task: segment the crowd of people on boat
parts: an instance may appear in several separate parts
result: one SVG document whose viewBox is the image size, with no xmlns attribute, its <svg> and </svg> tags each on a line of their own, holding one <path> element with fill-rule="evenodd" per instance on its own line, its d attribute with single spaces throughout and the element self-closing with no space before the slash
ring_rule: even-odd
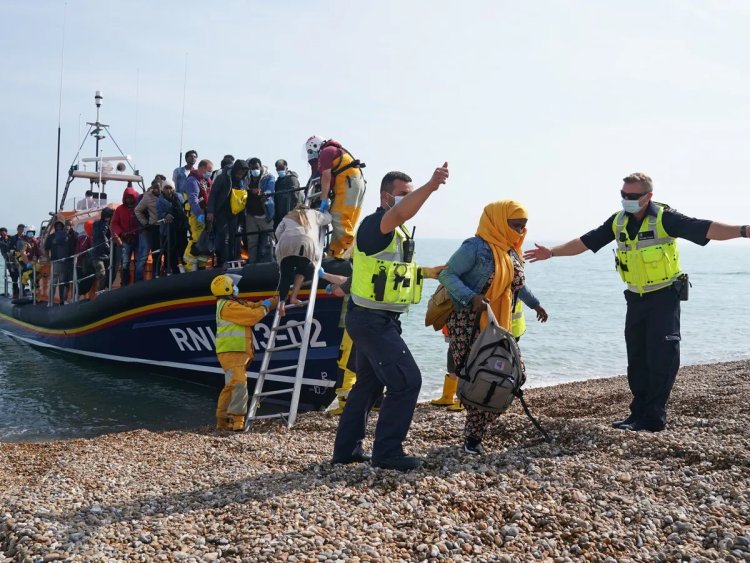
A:
<svg viewBox="0 0 750 563">
<path fill-rule="evenodd" d="M 171 178 L 158 173 L 142 194 L 129 183 L 122 193 L 122 205 L 107 207 L 105 195 L 90 189 L 75 205 L 76 211 L 99 214 L 75 226 L 61 213 L 38 238 L 35 228 L 19 225 L 19 233 L 0 242 L 15 299 L 34 291 L 33 269 L 38 273 L 40 257 L 53 262 L 53 287 L 58 289 L 60 305 L 70 300 L 70 285 L 74 280 L 83 286 L 81 294 L 111 288 L 119 276 L 119 285 L 124 286 L 151 278 L 205 269 L 210 266 L 220 268 L 240 260 L 248 264 L 286 260 L 285 274 L 300 268 L 299 257 L 295 259 L 289 243 L 284 245 L 279 256 L 275 251 L 281 236 L 299 239 L 300 233 L 289 224 L 302 219 L 306 234 L 309 215 L 315 224 L 330 224 L 331 234 L 326 250 L 331 257 L 342 258 L 346 249 L 350 248 L 365 189 L 362 163 L 336 141 L 311 136 L 305 144 L 311 176 L 303 186 L 285 159 L 276 159 L 272 172 L 257 156 L 242 160 L 225 154 L 218 167 L 209 159 L 200 160 L 197 150 L 186 151 L 184 165 L 173 170 Z M 325 223 L 305 212 L 311 208 L 305 203 L 311 194 L 318 212 L 329 218 Z"/>
</svg>

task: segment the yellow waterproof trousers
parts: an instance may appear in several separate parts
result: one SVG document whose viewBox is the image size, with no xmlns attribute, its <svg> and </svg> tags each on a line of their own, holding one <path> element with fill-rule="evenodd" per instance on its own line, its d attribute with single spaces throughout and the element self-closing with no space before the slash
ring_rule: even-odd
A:
<svg viewBox="0 0 750 563">
<path fill-rule="evenodd" d="M 189 215 L 190 238 L 183 257 L 183 262 L 184 266 L 187 271 L 194 271 L 205 268 L 208 257 L 203 255 L 197 256 L 192 256 L 191 251 L 193 246 L 198 240 L 204 231 L 205 229 L 205 224 L 198 222 L 194 214 Z"/>
<path fill-rule="evenodd" d="M 365 182 L 360 169 L 353 169 L 343 173 L 336 178 L 333 189 L 335 197 L 330 212 L 332 216 L 332 232 L 328 252 L 331 257 L 342 258 L 344 253 L 354 245 L 355 226 L 359 218 L 365 192 Z M 352 175 L 347 175 L 350 171 Z"/>
<path fill-rule="evenodd" d="M 341 376 L 341 386 L 336 388 L 336 392 L 338 403 L 337 407 L 329 411 L 329 414 L 336 416 L 341 415 L 345 406 L 349 394 L 356 380 L 354 345 L 346 329 L 343 335 L 338 362 L 339 373 Z"/>
<path fill-rule="evenodd" d="M 243 430 L 248 406 L 248 393 L 246 367 L 251 358 L 244 352 L 227 352 L 217 354 L 221 366 L 225 373 L 225 384 L 219 395 L 216 413 L 217 429 L 222 430 L 232 430 L 239 431 Z"/>
</svg>

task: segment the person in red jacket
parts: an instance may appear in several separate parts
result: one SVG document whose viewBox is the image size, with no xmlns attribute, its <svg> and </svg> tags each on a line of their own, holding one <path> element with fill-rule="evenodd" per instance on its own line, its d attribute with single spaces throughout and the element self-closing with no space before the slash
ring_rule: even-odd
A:
<svg viewBox="0 0 750 563">
<path fill-rule="evenodd" d="M 135 206 L 138 195 L 137 191 L 130 185 L 124 189 L 122 200 L 123 204 L 116 209 L 110 226 L 114 242 L 121 250 L 121 286 L 127 286 L 130 282 L 130 271 L 131 257 L 133 261 L 137 255 L 138 234 L 139 224 L 135 214 Z"/>
</svg>

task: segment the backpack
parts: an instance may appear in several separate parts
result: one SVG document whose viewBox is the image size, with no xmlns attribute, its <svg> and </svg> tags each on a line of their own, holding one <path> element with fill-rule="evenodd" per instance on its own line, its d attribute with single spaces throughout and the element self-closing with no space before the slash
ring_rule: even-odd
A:
<svg viewBox="0 0 750 563">
<path fill-rule="evenodd" d="M 489 304 L 487 304 L 488 324 L 473 344 L 465 365 L 459 376 L 458 397 L 463 404 L 485 411 L 500 414 L 507 410 L 517 395 L 526 415 L 548 443 L 553 441 L 531 413 L 524 399 L 522 387 L 526 380 L 519 347 L 513 335 L 498 324 Z"/>
<path fill-rule="evenodd" d="M 463 404 L 485 411 L 500 414 L 507 410 L 525 382 L 525 374 L 522 366 L 520 350 L 513 335 L 498 324 L 489 306 L 488 313 L 490 321 L 485 329 L 480 334 L 472 346 L 463 370 L 463 378 L 459 380 L 458 395 Z"/>
</svg>

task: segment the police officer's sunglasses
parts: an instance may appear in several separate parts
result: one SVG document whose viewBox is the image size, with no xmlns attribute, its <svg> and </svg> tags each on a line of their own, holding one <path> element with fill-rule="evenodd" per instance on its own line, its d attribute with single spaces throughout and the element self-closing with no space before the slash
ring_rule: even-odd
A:
<svg viewBox="0 0 750 563">
<path fill-rule="evenodd" d="M 643 193 L 627 193 L 621 190 L 621 195 L 623 199 L 628 200 L 634 200 L 632 201 L 638 200 L 642 197 L 647 194 L 647 192 Z"/>
</svg>

